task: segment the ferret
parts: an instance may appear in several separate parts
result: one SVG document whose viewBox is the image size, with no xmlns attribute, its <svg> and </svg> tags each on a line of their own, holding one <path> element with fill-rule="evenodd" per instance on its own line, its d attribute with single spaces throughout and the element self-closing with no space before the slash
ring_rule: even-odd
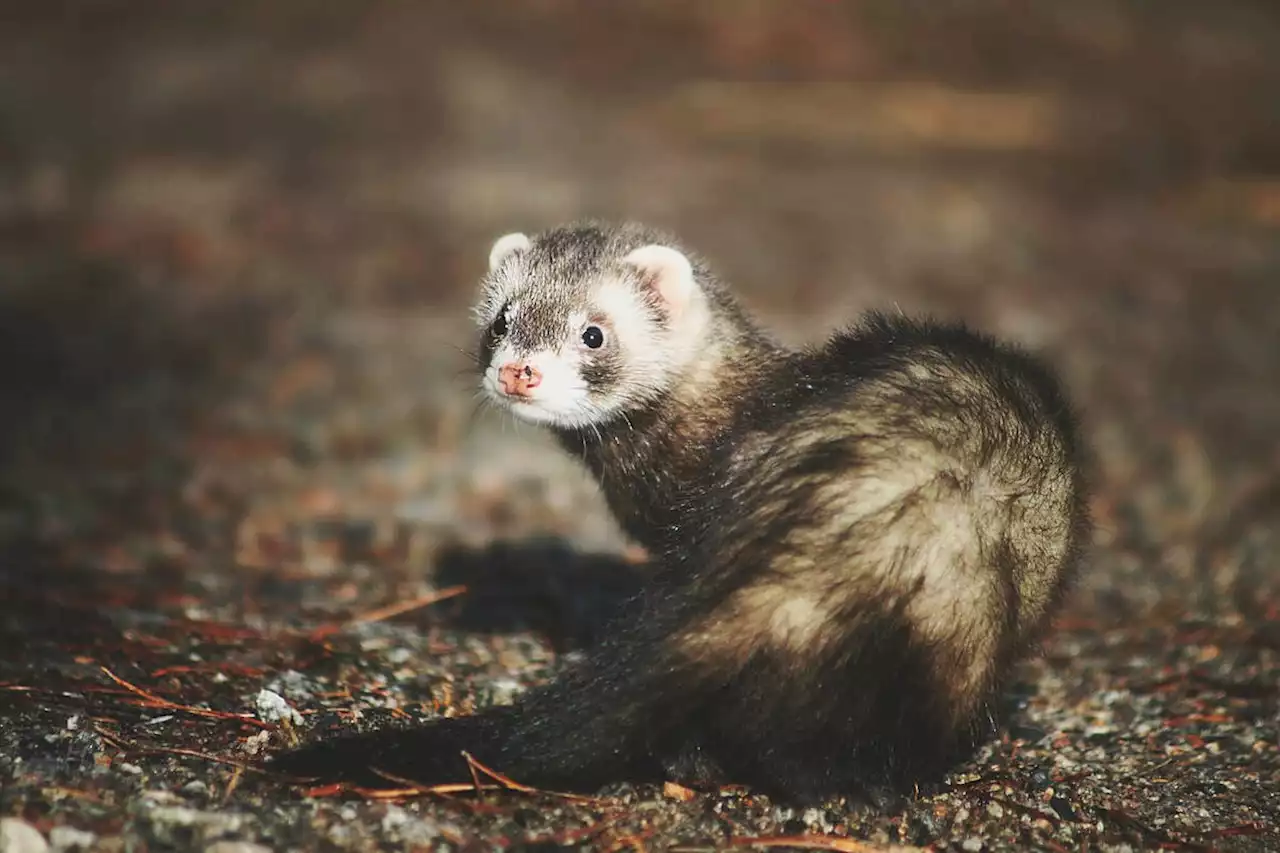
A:
<svg viewBox="0 0 1280 853">
<path fill-rule="evenodd" d="M 493 243 L 478 302 L 480 384 L 486 398 L 518 419 L 547 427 L 591 471 L 621 528 L 653 556 L 654 575 L 597 647 L 550 682 L 525 692 L 514 704 L 420 725 L 324 740 L 280 756 L 272 766 L 286 772 L 377 787 L 396 785 L 378 771 L 425 785 L 472 779 L 463 753 L 519 782 L 554 790 L 588 792 L 614 782 L 674 781 L 695 788 L 735 783 L 793 804 L 841 796 L 874 802 L 938 782 L 994 729 L 1002 683 L 1014 662 L 1030 649 L 1069 587 L 1089 529 L 1075 419 L 1059 383 L 1038 358 L 963 327 L 873 313 L 818 347 L 790 352 L 762 331 L 705 263 L 670 236 L 639 224 L 579 223 L 537 235 L 509 234 Z"/>
</svg>

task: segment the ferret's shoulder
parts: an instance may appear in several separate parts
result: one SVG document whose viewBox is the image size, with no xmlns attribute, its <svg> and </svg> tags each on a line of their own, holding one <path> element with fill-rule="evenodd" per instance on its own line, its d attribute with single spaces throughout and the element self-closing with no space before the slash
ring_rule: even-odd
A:
<svg viewBox="0 0 1280 853">
<path fill-rule="evenodd" d="M 1060 378 L 1043 357 L 1009 341 L 997 339 L 962 322 L 907 317 L 871 311 L 854 324 L 835 333 L 822 345 L 804 352 L 800 369 L 813 375 L 864 379 L 894 377 L 920 388 L 972 386 L 976 382 L 993 391 L 1038 402 L 1049 409 L 1066 411 L 1067 405 Z"/>
<path fill-rule="evenodd" d="M 942 321 L 871 311 L 833 334 L 819 347 L 809 350 L 808 356 L 816 361 L 841 362 L 863 372 L 881 371 L 940 360 L 978 365 L 1013 361 L 1020 364 L 1025 357 L 1024 353 L 960 321 Z"/>
</svg>

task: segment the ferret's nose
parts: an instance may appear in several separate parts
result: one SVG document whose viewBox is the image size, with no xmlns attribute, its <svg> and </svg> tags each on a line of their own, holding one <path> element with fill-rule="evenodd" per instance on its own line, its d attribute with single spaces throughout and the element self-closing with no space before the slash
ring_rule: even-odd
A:
<svg viewBox="0 0 1280 853">
<path fill-rule="evenodd" d="M 531 396 L 532 389 L 536 388 L 541 382 L 541 372 L 527 363 L 509 363 L 500 369 L 498 378 L 499 384 L 505 394 L 513 396 Z"/>
</svg>

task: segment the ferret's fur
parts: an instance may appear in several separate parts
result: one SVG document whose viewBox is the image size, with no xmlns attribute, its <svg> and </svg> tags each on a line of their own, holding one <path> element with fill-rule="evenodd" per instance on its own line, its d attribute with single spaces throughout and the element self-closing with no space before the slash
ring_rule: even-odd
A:
<svg viewBox="0 0 1280 853">
<path fill-rule="evenodd" d="M 643 227 L 588 224 L 496 241 L 477 310 L 484 391 L 519 418 L 546 425 L 594 474 L 614 515 L 655 558 L 656 576 L 602 644 L 547 685 L 528 691 L 513 705 L 425 725 L 325 741 L 285 755 L 275 765 L 289 772 L 387 785 L 371 768 L 427 784 L 471 779 L 461 751 L 523 783 L 582 792 L 612 781 L 670 779 L 695 786 L 737 782 L 794 802 L 811 802 L 833 795 L 877 797 L 935 781 L 991 728 L 1002 678 L 1047 622 L 1073 574 L 1087 527 L 1075 428 L 1058 383 L 1037 360 L 958 326 L 873 315 L 814 350 L 787 352 L 759 330 L 705 265 L 668 236 Z M 501 376 L 538 379 L 516 394 Z M 602 346 L 587 346 L 586 327 L 602 332 Z"/>
</svg>

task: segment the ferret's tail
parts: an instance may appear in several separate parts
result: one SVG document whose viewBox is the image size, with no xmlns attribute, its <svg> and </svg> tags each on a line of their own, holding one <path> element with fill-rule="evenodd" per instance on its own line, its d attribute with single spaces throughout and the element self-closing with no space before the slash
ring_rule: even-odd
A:
<svg viewBox="0 0 1280 853">
<path fill-rule="evenodd" d="M 510 740 L 513 720 L 512 708 L 498 708 L 476 715 L 439 720 L 419 727 L 397 727 L 366 733 L 323 739 L 273 758 L 267 766 L 269 770 L 292 776 L 344 782 L 367 788 L 403 787 L 406 781 L 424 786 L 472 780 L 466 754 L 496 771 L 504 743 Z"/>
<path fill-rule="evenodd" d="M 547 685 L 529 691 L 513 705 L 486 709 L 474 715 L 438 720 L 420 726 L 388 729 L 319 741 L 275 757 L 266 768 L 281 773 L 376 788 L 399 787 L 390 775 L 422 786 L 473 781 L 465 755 L 519 783 L 551 790 L 585 792 L 616 780 L 660 781 L 662 769 L 654 754 L 677 732 L 681 713 L 703 692 L 698 679 L 674 656 L 668 654 L 656 620 L 639 620 L 592 652 L 579 666 L 572 666 Z"/>
</svg>

